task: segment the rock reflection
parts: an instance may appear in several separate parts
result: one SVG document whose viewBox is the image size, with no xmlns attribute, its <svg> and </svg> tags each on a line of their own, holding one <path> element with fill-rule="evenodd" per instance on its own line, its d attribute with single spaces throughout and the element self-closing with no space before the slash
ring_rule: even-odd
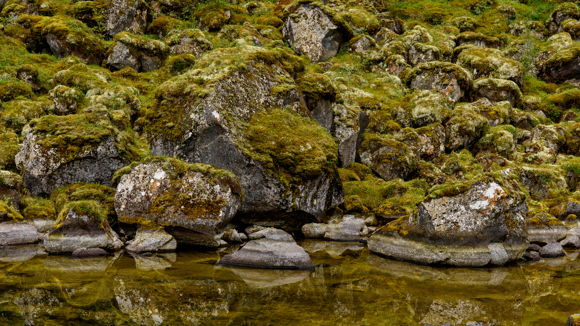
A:
<svg viewBox="0 0 580 326">
<path fill-rule="evenodd" d="M 152 254 L 142 255 L 135 253 L 129 253 L 135 260 L 136 268 L 141 271 L 162 271 L 168 268 L 170 268 L 175 261 L 177 256 L 176 253 L 170 253 Z"/>
<path fill-rule="evenodd" d="M 14 263 L 23 262 L 27 261 L 33 258 L 37 255 L 38 245 L 27 245 L 25 246 L 5 246 L 7 247 L 0 246 L 0 262 Z"/>
<path fill-rule="evenodd" d="M 229 269 L 243 280 L 249 286 L 255 288 L 265 288 L 279 286 L 287 284 L 290 284 L 302 281 L 310 275 L 311 271 L 307 270 L 284 270 L 262 269 L 239 268 L 227 267 Z"/>
</svg>

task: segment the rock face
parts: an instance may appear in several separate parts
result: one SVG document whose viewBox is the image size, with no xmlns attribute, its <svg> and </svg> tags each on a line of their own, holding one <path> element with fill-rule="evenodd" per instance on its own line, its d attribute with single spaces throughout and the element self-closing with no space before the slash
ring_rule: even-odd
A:
<svg viewBox="0 0 580 326">
<path fill-rule="evenodd" d="M 576 79 L 580 77 L 580 47 L 576 45 L 561 51 L 551 56 L 543 65 L 541 73 L 542 78 L 548 82 L 561 83 L 567 80 Z"/>
<path fill-rule="evenodd" d="M 309 57 L 311 61 L 316 62 L 323 61 L 337 54 L 341 44 L 344 41 L 338 25 L 334 23 L 332 19 L 319 8 L 315 7 L 311 4 L 302 4 L 293 12 L 292 16 L 287 19 L 282 30 L 283 36 L 298 54 L 303 54 Z"/>
<path fill-rule="evenodd" d="M 500 185 L 491 180 L 482 179 L 474 182 L 468 190 L 454 197 L 444 197 L 420 203 L 417 210 L 410 215 L 390 223 L 369 239 L 369 250 L 385 256 L 427 264 L 438 264 L 462 266 L 502 265 L 509 261 L 514 261 L 520 258 L 528 246 L 524 217 L 527 211 L 527 206 L 510 197 Z"/>
<path fill-rule="evenodd" d="M 219 264 L 260 268 L 285 269 L 313 269 L 314 266 L 308 254 L 299 246 L 296 243 L 289 234 L 282 236 L 278 232 L 268 232 L 264 238 L 250 241 L 233 254 L 224 256 Z"/>
<path fill-rule="evenodd" d="M 398 141 L 376 136 L 369 136 L 364 138 L 359 150 L 359 154 L 361 158 L 361 162 L 372 168 L 377 173 L 386 181 L 392 180 L 398 178 L 405 179 L 410 176 L 412 172 L 416 169 L 418 159 L 410 148 L 406 145 Z"/>
<path fill-rule="evenodd" d="M 4 223 L 0 223 L 0 246 L 17 245 L 28 244 L 35 243 L 39 241 L 39 234 L 34 226 L 26 223 L 16 223 L 6 222 Z"/>
<path fill-rule="evenodd" d="M 108 250 L 119 250 L 123 245 L 115 232 L 108 227 L 103 225 L 86 215 L 80 215 L 74 211 L 70 210 L 61 225 L 57 228 L 52 230 L 45 235 L 43 244 L 47 251 L 51 253 L 71 253 L 78 249 L 102 248 Z"/>
<path fill-rule="evenodd" d="M 174 251 L 177 247 L 177 243 L 174 237 L 164 231 L 164 229 L 156 229 L 152 230 L 142 228 L 138 229 L 134 240 L 130 241 L 125 248 L 126 250 L 134 252 L 146 252 L 169 251 Z"/>
<path fill-rule="evenodd" d="M 568 230 L 564 224 L 549 214 L 542 212 L 537 214 L 530 219 L 527 220 L 528 238 L 529 242 L 541 244 L 546 244 L 559 241 L 565 238 L 568 232 Z"/>
<path fill-rule="evenodd" d="M 229 172 L 217 169 L 205 164 L 187 164 L 175 159 L 154 158 L 148 162 L 134 166 L 129 173 L 124 175 L 120 180 L 115 197 L 115 208 L 119 221 L 123 223 L 170 227 L 179 227 L 205 235 L 212 236 L 222 231 L 234 216 L 241 204 L 241 190 L 237 178 Z M 162 236 L 162 232 L 157 231 L 151 234 L 137 233 L 143 235 L 132 245 L 136 248 L 140 246 L 147 236 Z"/>
<path fill-rule="evenodd" d="M 205 55 L 187 72 L 163 84 L 154 103 L 148 112 L 144 132 L 148 139 L 153 154 L 177 157 L 188 163 L 206 163 L 231 172 L 238 176 L 246 197 L 239 210 L 242 214 L 290 212 L 304 213 L 320 218 L 328 208 L 343 202 L 343 190 L 337 179 L 333 161 L 337 159 L 335 145 L 326 131 L 315 122 L 303 116 L 310 114 L 303 111 L 304 103 L 296 89 L 290 72 L 294 69 L 301 69 L 301 65 L 283 48 L 267 49 L 251 46 L 242 46 L 235 51 L 219 49 L 212 51 L 212 55 Z M 244 70 L 229 61 L 232 55 L 245 64 Z M 309 145 L 300 149 L 298 141 L 291 140 L 301 138 L 308 139 Z M 263 108 L 287 107 L 286 109 L 267 111 Z M 181 89 L 186 86 L 191 90 L 184 96 Z M 291 179 L 285 179 L 284 175 L 292 175 Z M 270 62 L 271 58 L 278 58 L 276 62 Z M 265 63 L 272 64 L 265 70 Z M 283 122 L 274 124 L 277 119 Z"/>
<path fill-rule="evenodd" d="M 364 236 L 368 235 L 368 230 L 363 219 L 361 218 L 357 218 L 353 215 L 345 215 L 340 222 L 325 224 L 317 223 L 305 224 L 302 228 L 302 232 L 306 238 L 323 238 L 328 240 L 347 241 L 359 241 Z"/>
<path fill-rule="evenodd" d="M 89 114 L 84 113 L 79 115 L 57 116 L 46 116 L 31 123 L 20 152 L 16 156 L 16 165 L 23 174 L 24 186 L 33 195 L 50 195 L 54 189 L 60 186 L 79 182 L 96 183 L 110 186 L 113 173 L 138 156 L 137 152 L 131 146 L 129 137 L 112 126 L 108 117 L 102 113 Z M 69 132 L 62 134 L 63 129 Z"/>
<path fill-rule="evenodd" d="M 143 2 L 139 0 L 111 0 L 107 9 L 107 14 L 106 31 L 109 36 L 114 36 L 118 33 L 124 31 L 129 31 L 133 33 L 143 33 L 147 27 L 148 19 L 148 6 Z"/>
<path fill-rule="evenodd" d="M 145 72 L 154 70 L 159 67 L 166 56 L 170 51 L 170 47 L 162 41 L 153 40 L 126 32 L 116 34 L 115 39 L 116 42 L 107 53 L 107 66 L 113 71 L 122 69 L 126 67 L 130 67 L 137 71 L 143 71 Z"/>
</svg>

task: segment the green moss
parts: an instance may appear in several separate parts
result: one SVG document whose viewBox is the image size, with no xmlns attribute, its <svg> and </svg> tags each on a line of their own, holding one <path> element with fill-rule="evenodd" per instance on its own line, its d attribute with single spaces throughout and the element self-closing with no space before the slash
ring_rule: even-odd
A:
<svg viewBox="0 0 580 326">
<path fill-rule="evenodd" d="M 257 114 L 253 116 L 246 133 L 248 142 L 244 152 L 254 159 L 264 164 L 267 168 L 282 174 L 289 173 L 288 177 L 308 178 L 318 176 L 335 164 L 337 159 L 337 146 L 328 132 L 316 122 L 282 109 L 277 109 Z"/>
<path fill-rule="evenodd" d="M 8 132 L 0 134 L 0 170 L 15 169 L 15 156 L 20 150 L 21 146 L 20 146 L 18 137 L 15 133 L 11 132 Z"/>
<path fill-rule="evenodd" d="M 55 206 L 52 200 L 48 199 L 33 197 L 23 197 L 20 202 L 22 211 L 22 214 L 26 220 L 39 219 L 56 219 L 56 211 Z"/>
<path fill-rule="evenodd" d="M 425 197 L 428 186 L 426 182 L 418 179 L 405 182 L 401 179 L 397 179 L 387 182 L 381 179 L 377 179 L 366 181 L 352 181 L 343 183 L 345 191 L 345 207 L 347 211 L 370 212 L 377 212 L 381 206 L 384 212 L 385 207 L 394 205 L 408 209 L 413 210 L 419 202 L 421 202 Z"/>
<path fill-rule="evenodd" d="M 312 101 L 314 103 L 318 102 L 320 99 L 325 98 L 331 100 L 335 97 L 336 91 L 333 84 L 331 80 L 328 76 L 319 73 L 311 72 L 306 72 L 301 74 L 300 74 L 296 81 L 299 90 L 306 96 L 308 101 Z M 310 108 L 314 110 L 314 107 Z"/>
<path fill-rule="evenodd" d="M 553 216 L 549 214 L 544 212 L 541 212 L 536 214 L 532 217 L 527 219 L 526 222 L 528 226 L 540 227 L 559 226 L 564 226 L 564 224 Z"/>
<path fill-rule="evenodd" d="M 20 97 L 27 98 L 33 98 L 34 94 L 29 84 L 18 79 L 12 77 L 4 78 L 0 75 L 0 101 L 7 102 L 16 99 Z"/>
<path fill-rule="evenodd" d="M 23 220 L 23 217 L 13 206 L 2 200 L 0 200 L 0 221 L 4 220 L 5 221 L 19 221 Z"/>
<path fill-rule="evenodd" d="M 468 48 L 461 52 L 457 59 L 457 64 L 474 73 L 474 78 L 487 77 L 497 78 L 511 80 L 520 86 L 523 84 L 523 80 L 525 69 L 523 65 L 516 61 L 504 58 L 499 50 L 476 46 Z"/>
<path fill-rule="evenodd" d="M 188 70 L 195 65 L 196 59 L 195 55 L 189 54 L 180 54 L 171 56 L 166 60 L 164 64 L 164 68 L 168 70 L 172 75 L 178 75 L 183 73 Z"/>
<path fill-rule="evenodd" d="M 101 185 L 78 183 L 57 188 L 53 192 L 51 199 L 54 203 L 58 217 L 57 224 L 62 223 L 70 210 L 72 210 L 79 215 L 86 215 L 95 220 L 102 223 L 115 216 L 114 203 L 115 189 Z"/>
<path fill-rule="evenodd" d="M 491 127 L 486 133 L 478 142 L 475 147 L 476 151 L 485 152 L 496 153 L 506 157 L 515 150 L 515 145 L 517 132 L 516 128 L 510 125 L 498 125 L 500 126 Z"/>
<path fill-rule="evenodd" d="M 74 88 L 80 91 L 84 94 L 91 89 L 96 88 L 105 88 L 110 80 L 110 72 L 107 70 L 92 66 L 88 66 L 84 64 L 76 64 L 67 69 L 60 71 L 54 75 L 54 81 L 59 84 Z"/>
<path fill-rule="evenodd" d="M 20 132 L 25 125 L 32 120 L 54 112 L 54 104 L 46 98 L 40 98 L 36 101 L 26 100 L 17 100 L 1 104 L 5 108 L 0 114 L 0 123 L 5 127 L 11 129 L 16 132 Z"/>
</svg>

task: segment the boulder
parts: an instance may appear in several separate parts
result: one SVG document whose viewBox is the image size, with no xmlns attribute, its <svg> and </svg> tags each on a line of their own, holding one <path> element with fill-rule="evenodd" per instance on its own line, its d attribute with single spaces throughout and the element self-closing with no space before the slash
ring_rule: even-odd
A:
<svg viewBox="0 0 580 326">
<path fill-rule="evenodd" d="M 405 144 L 392 139 L 389 139 L 380 135 L 364 134 L 359 153 L 362 163 L 368 166 L 385 180 L 388 181 L 399 178 L 404 179 L 408 179 L 417 167 L 417 163 L 418 159 L 410 148 Z"/>
<path fill-rule="evenodd" d="M 520 62 L 508 59 L 503 56 L 500 50 L 480 47 L 470 47 L 462 51 L 457 58 L 457 64 L 473 74 L 473 79 L 484 78 L 490 77 L 495 78 L 509 80 L 515 82 L 520 88 L 523 84 L 523 78 L 526 71 L 524 66 Z"/>
<path fill-rule="evenodd" d="M 530 261 L 537 261 L 541 260 L 541 258 L 539 252 L 535 251 L 527 251 L 523 254 L 522 258 L 523 258 Z"/>
<path fill-rule="evenodd" d="M 491 78 L 480 78 L 473 83 L 471 95 L 472 100 L 476 101 L 480 99 L 485 98 L 492 102 L 508 101 L 512 107 L 519 107 L 522 102 L 523 96 L 517 84 L 510 80 Z"/>
<path fill-rule="evenodd" d="M 143 33 L 146 31 L 149 18 L 149 7 L 146 3 L 139 0 L 112 0 L 108 2 L 108 7 L 106 10 L 106 32 L 108 36 L 113 37 L 119 32 L 128 31 L 132 33 L 139 34 Z"/>
<path fill-rule="evenodd" d="M 565 326 L 580 326 L 580 314 L 573 314 L 568 318 Z"/>
<path fill-rule="evenodd" d="M 359 36 L 354 38 L 350 41 L 349 42 L 349 47 L 351 52 L 358 54 L 362 54 L 369 51 L 377 49 L 377 45 L 373 38 L 367 35 L 361 35 Z"/>
<path fill-rule="evenodd" d="M 203 32 L 197 29 L 187 29 L 185 30 L 172 30 L 165 36 L 164 41 L 170 48 L 172 54 L 183 54 L 190 53 L 196 56 L 196 58 L 200 58 L 204 53 L 213 49 L 213 44 L 208 40 Z"/>
<path fill-rule="evenodd" d="M 332 221 L 327 224 L 322 224 L 316 223 L 306 224 L 302 227 L 302 231 L 305 237 L 310 238 L 323 238 L 327 240 L 346 241 L 358 241 L 368 234 L 368 229 L 365 224 L 365 221 L 361 218 L 357 218 L 353 215 L 345 215 L 340 222 L 338 221 Z"/>
<path fill-rule="evenodd" d="M 568 230 L 563 223 L 548 213 L 540 212 L 527 220 L 528 237 L 528 241 L 533 243 L 544 244 L 560 241 L 566 237 Z"/>
<path fill-rule="evenodd" d="M 0 246 L 16 245 L 29 244 L 38 242 L 41 235 L 37 231 L 35 227 L 29 224 L 20 222 L 4 222 L 0 224 Z"/>
<path fill-rule="evenodd" d="M 570 19 L 580 19 L 580 10 L 577 5 L 571 2 L 566 2 L 559 5 L 553 10 L 548 18 L 545 23 L 545 25 L 550 33 L 550 34 L 554 34 L 562 31 L 561 25 L 565 20 Z"/>
<path fill-rule="evenodd" d="M 80 203 L 75 208 L 71 208 L 68 212 L 60 215 L 65 215 L 62 221 L 52 230 L 45 235 L 43 244 L 47 251 L 51 253 L 71 253 L 78 249 L 82 249 L 101 248 L 107 250 L 119 250 L 123 245 L 117 234 L 112 230 L 105 219 L 100 221 L 90 212 L 82 212 L 85 207 L 86 203 Z"/>
<path fill-rule="evenodd" d="M 76 113 L 77 108 L 82 103 L 84 96 L 79 92 L 75 89 L 62 85 L 57 85 L 56 87 L 49 91 L 48 98 L 54 102 L 55 106 L 55 114 L 60 115 L 65 115 L 72 114 Z"/>
<path fill-rule="evenodd" d="M 561 83 L 571 79 L 580 79 L 580 46 L 575 45 L 568 48 L 564 49 L 553 55 L 543 64 L 542 69 L 540 73 L 540 77 L 547 82 L 556 83 Z"/>
<path fill-rule="evenodd" d="M 540 256 L 546 258 L 554 258 L 561 257 L 565 255 L 565 253 L 561 245 L 557 242 L 551 242 L 542 247 L 539 252 Z"/>
<path fill-rule="evenodd" d="M 513 23 L 509 26 L 510 30 L 509 31 L 511 35 L 518 36 L 524 36 L 529 35 L 537 38 L 542 40 L 548 35 L 548 31 L 545 26 L 541 23 L 536 21 L 518 21 Z"/>
<path fill-rule="evenodd" d="M 258 231 L 254 232 L 248 234 L 248 238 L 251 240 L 261 239 L 263 238 L 271 240 L 280 241 L 294 241 L 293 237 L 285 231 L 279 229 L 273 228 L 265 228 Z"/>
<path fill-rule="evenodd" d="M 259 268 L 282 269 L 313 269 L 314 266 L 309 256 L 292 238 L 288 233 L 285 237 L 278 232 L 267 232 L 270 234 L 262 238 L 250 241 L 232 254 L 224 256 L 219 263 L 223 265 L 229 265 Z"/>
<path fill-rule="evenodd" d="M 222 48 L 214 50 L 201 57 L 194 67 L 185 73 L 167 81 L 158 87 L 155 98 L 140 122 L 153 154 L 179 158 L 188 163 L 206 163 L 231 172 L 238 176 L 245 198 L 238 212 L 245 215 L 258 214 L 264 218 L 276 218 L 283 214 L 294 213 L 309 218 L 321 218 L 325 210 L 343 202 L 343 190 L 336 177 L 337 146 L 327 130 L 311 119 L 293 80 L 293 74 L 303 70 L 302 60 L 283 47 L 267 48 L 244 45 L 236 48 Z"/>
<path fill-rule="evenodd" d="M 106 66 L 113 71 L 120 70 L 126 67 L 130 67 L 137 71 L 142 71 L 146 72 L 154 70 L 159 67 L 170 51 L 170 47 L 163 42 L 128 33 L 129 32 L 123 32 L 116 35 L 114 39 L 115 43 L 107 52 Z"/>
<path fill-rule="evenodd" d="M 177 247 L 177 243 L 175 239 L 162 228 L 156 229 L 147 229 L 142 227 L 137 230 L 135 238 L 126 245 L 125 249 L 132 252 L 151 252 L 174 251 Z"/>
<path fill-rule="evenodd" d="M 463 187 L 463 191 L 456 195 L 423 201 L 413 213 L 390 223 L 369 238 L 368 245 L 371 251 L 389 257 L 426 264 L 438 264 L 460 266 L 502 265 L 510 261 L 517 261 L 528 247 L 524 218 L 528 208 L 524 202 L 520 202 L 518 198 L 512 197 L 496 182 L 487 178 L 472 181 L 470 186 Z"/>
<path fill-rule="evenodd" d="M 412 69 L 405 72 L 403 76 L 403 80 L 409 87 L 424 90 L 431 90 L 437 92 L 446 98 L 450 104 L 454 104 L 464 97 L 471 88 L 473 83 L 472 78 L 469 72 L 459 66 L 452 63 L 436 61 L 421 64 Z"/>
<path fill-rule="evenodd" d="M 357 148 L 357 141 L 361 133 L 360 122 L 361 109 L 350 107 L 338 104 L 333 104 L 332 109 L 333 113 L 332 134 L 337 139 L 338 143 L 339 166 L 343 168 L 354 162 Z"/>
<path fill-rule="evenodd" d="M 469 148 L 476 143 L 483 134 L 484 130 L 489 126 L 488 120 L 474 111 L 469 105 L 465 106 L 456 106 L 451 117 L 445 125 L 445 131 L 446 137 L 445 146 L 447 150 L 455 150 L 463 148 Z"/>
<path fill-rule="evenodd" d="M 97 112 L 63 116 L 48 115 L 31 122 L 25 134 L 25 138 L 20 152 L 16 156 L 16 164 L 23 176 L 24 186 L 32 196 L 50 195 L 54 189 L 60 186 L 79 182 L 98 183 L 110 186 L 113 173 L 130 162 L 139 158 L 139 148 L 135 145 L 134 138 L 124 132 L 120 132 L 111 123 L 106 110 Z"/>
<path fill-rule="evenodd" d="M 5 202 L 13 207 L 17 210 L 19 209 L 19 204 L 20 200 L 23 181 L 21 177 L 17 174 L 9 171 L 0 170 L 0 200 Z"/>
<path fill-rule="evenodd" d="M 285 22 L 282 31 L 284 37 L 297 54 L 303 54 L 309 57 L 312 62 L 320 62 L 336 55 L 341 45 L 345 40 L 343 34 L 340 30 L 339 26 L 321 9 L 309 3 L 305 3 L 300 5 Z"/>
<path fill-rule="evenodd" d="M 155 157 L 136 165 L 130 166 L 121 170 L 115 175 L 115 179 L 120 180 L 115 197 L 115 209 L 120 222 L 130 224 L 140 224 L 146 227 L 170 227 L 188 229 L 192 238 L 197 233 L 201 238 L 212 237 L 223 231 L 240 207 L 241 201 L 241 190 L 238 179 L 231 173 L 202 163 L 194 164 L 187 164 L 175 159 Z M 148 247 L 143 243 L 147 237 L 153 237 L 160 247 L 172 241 L 171 237 L 161 230 L 153 232 L 137 232 L 137 239 L 132 248 Z M 151 251 L 151 249 L 141 251 Z"/>
<path fill-rule="evenodd" d="M 424 90 L 415 92 L 404 97 L 401 102 L 400 105 L 391 109 L 392 119 L 402 127 L 408 127 L 419 128 L 434 123 L 439 123 L 443 124 L 452 116 L 452 111 L 449 107 L 450 102 L 441 94 L 431 91 Z M 374 120 L 375 115 L 371 114 L 371 125 L 377 123 L 372 120 Z M 378 116 L 379 123 L 384 123 L 384 118 Z M 375 130 L 375 132 L 386 133 L 385 130 Z"/>
<path fill-rule="evenodd" d="M 567 234 L 566 238 L 562 240 L 559 242 L 562 247 L 569 247 L 576 248 L 580 249 L 580 237 L 579 237 L 575 235 Z"/>
</svg>

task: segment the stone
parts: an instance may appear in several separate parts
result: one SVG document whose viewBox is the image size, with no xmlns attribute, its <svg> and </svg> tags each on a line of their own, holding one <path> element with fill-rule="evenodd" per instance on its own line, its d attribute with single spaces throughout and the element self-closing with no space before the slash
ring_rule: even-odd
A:
<svg viewBox="0 0 580 326">
<path fill-rule="evenodd" d="M 520 62 L 505 58 L 500 50 L 480 47 L 470 47 L 462 51 L 457 58 L 457 65 L 458 65 L 464 68 L 472 74 L 474 80 L 481 78 L 486 78 L 490 77 L 513 81 L 519 87 L 523 87 L 523 78 L 526 70 Z"/>
<path fill-rule="evenodd" d="M 115 197 L 115 210 L 121 223 L 141 224 L 148 227 L 177 227 L 182 228 L 212 237 L 223 231 L 238 210 L 241 203 L 241 189 L 237 177 L 231 173 L 205 164 L 187 164 L 175 159 L 154 157 L 125 171 L 125 174 L 120 179 Z M 149 236 L 160 237 L 158 244 L 161 247 L 172 240 L 164 232 L 159 232 L 151 234 L 143 234 L 144 237 Z"/>
<path fill-rule="evenodd" d="M 341 221 L 333 221 L 327 224 L 313 223 L 304 225 L 302 228 L 303 235 L 307 238 L 323 238 L 327 240 L 342 241 L 359 241 L 368 234 L 368 229 L 365 224 L 365 221 L 361 218 L 357 218 L 353 215 L 344 215 Z"/>
<path fill-rule="evenodd" d="M 24 223 L 2 222 L 4 223 L 0 223 L 0 246 L 19 245 L 35 243 L 39 241 L 39 234 L 34 226 Z"/>
<path fill-rule="evenodd" d="M 565 326 L 580 326 L 580 314 L 573 314 L 568 318 Z"/>
<path fill-rule="evenodd" d="M 177 243 L 175 239 L 162 228 L 156 229 L 149 229 L 142 227 L 137 230 L 135 238 L 126 244 L 125 249 L 132 252 L 153 252 L 174 251 L 177 247 Z"/>
<path fill-rule="evenodd" d="M 543 65 L 540 73 L 540 77 L 547 82 L 558 83 L 564 82 L 568 80 L 580 78 L 580 46 L 576 45 L 562 50 L 551 56 Z"/>
<path fill-rule="evenodd" d="M 417 211 L 388 224 L 369 238 L 368 243 L 369 249 L 378 254 L 397 259 L 427 264 L 438 264 L 460 266 L 502 265 L 511 261 L 517 261 L 528 247 L 524 218 L 528 208 L 525 202 L 519 202 L 517 197 L 510 197 L 498 183 L 489 179 L 481 179 L 473 182 L 469 188 L 456 195 L 433 199 L 419 203 Z"/>
<path fill-rule="evenodd" d="M 470 73 L 461 67 L 452 63 L 436 61 L 421 64 L 406 72 L 403 77 L 404 82 L 410 87 L 422 90 L 432 90 L 444 96 L 452 104 L 456 103 L 465 96 L 467 92 L 471 89 L 473 81 Z"/>
<path fill-rule="evenodd" d="M 355 159 L 357 147 L 357 140 L 361 133 L 361 130 L 359 122 L 359 117 L 361 113 L 360 109 L 356 108 L 348 107 L 338 104 L 333 104 L 332 109 L 334 114 L 333 115 L 332 134 L 338 141 L 338 145 L 339 163 L 340 167 L 344 168 L 351 164 Z"/>
<path fill-rule="evenodd" d="M 489 101 L 494 102 L 508 101 L 512 107 L 519 107 L 522 102 L 523 96 L 517 84 L 510 80 L 499 79 L 495 78 L 480 78 L 474 82 L 471 93 L 471 97 L 473 101 L 476 101 L 483 98 L 487 98 Z"/>
<path fill-rule="evenodd" d="M 351 52 L 358 54 L 362 54 L 377 48 L 377 46 L 375 42 L 370 36 L 366 35 L 359 35 L 361 36 L 355 38 L 349 42 L 350 44 L 350 48 Z"/>
<path fill-rule="evenodd" d="M 78 258 L 92 257 L 107 256 L 108 252 L 101 248 L 92 248 L 88 249 L 84 248 L 80 248 L 72 252 L 72 256 Z"/>
<path fill-rule="evenodd" d="M 562 247 L 559 243 L 555 242 L 552 242 L 542 247 L 539 252 L 540 256 L 546 258 L 554 258 L 561 257 L 565 255 L 565 253 Z"/>
<path fill-rule="evenodd" d="M 359 152 L 362 163 L 370 167 L 386 181 L 388 181 L 399 178 L 406 179 L 416 170 L 418 159 L 410 148 L 401 142 L 376 135 L 364 135 Z"/>
<path fill-rule="evenodd" d="M 249 267 L 258 268 L 283 269 L 313 269 L 314 266 L 308 254 L 298 245 L 293 241 L 281 241 L 264 238 L 265 239 L 251 240 L 242 247 L 232 254 L 224 256 L 219 263 L 223 265 L 228 265 Z"/>
<path fill-rule="evenodd" d="M 280 241 L 290 241 L 290 242 L 294 241 L 293 237 L 285 231 L 279 229 L 273 228 L 266 228 L 261 230 L 248 234 L 248 238 L 251 240 L 262 239 L 262 238 L 271 240 Z"/>
<path fill-rule="evenodd" d="M 312 62 L 320 62 L 336 55 L 342 43 L 344 38 L 337 24 L 319 8 L 307 3 L 301 4 L 285 22 L 282 31 L 284 38 L 297 53 L 307 55 Z"/>
<path fill-rule="evenodd" d="M 554 34 L 562 31 L 561 25 L 565 20 L 570 19 L 580 19 L 580 10 L 577 5 L 571 2 L 566 2 L 559 5 L 553 10 L 548 18 L 545 23 L 545 25 L 550 33 L 550 34 Z"/>
<path fill-rule="evenodd" d="M 107 52 L 106 66 L 113 71 L 120 70 L 126 67 L 132 68 L 136 71 L 148 72 L 157 69 L 165 58 L 171 51 L 170 47 L 162 41 L 155 40 L 146 38 L 142 36 L 136 35 L 127 32 L 123 32 L 116 35 L 114 39 L 115 43 Z"/>
<path fill-rule="evenodd" d="M 191 53 L 197 57 L 195 58 L 200 58 L 204 53 L 213 49 L 213 44 L 208 40 L 203 32 L 197 29 L 187 29 L 185 30 L 172 30 L 165 36 L 164 41 L 171 49 L 171 54 L 180 54 Z"/>
<path fill-rule="evenodd" d="M 489 126 L 488 120 L 476 112 L 469 106 L 456 106 L 451 117 L 445 125 L 445 148 L 448 150 L 455 150 L 463 148 L 469 148 L 478 141 L 483 134 L 484 130 Z"/>
<path fill-rule="evenodd" d="M 71 209 L 65 216 L 64 220 L 59 227 L 48 232 L 44 238 L 43 244 L 47 251 L 51 253 L 71 253 L 78 249 L 82 249 L 101 248 L 107 250 L 119 250 L 123 245 L 117 234 L 112 230 L 106 221 L 98 222 L 88 215 L 80 215 Z"/>
<path fill-rule="evenodd" d="M 565 239 L 564 239 L 559 242 L 562 247 L 569 247 L 576 248 L 580 249 L 580 238 L 577 236 L 568 234 Z"/>
<path fill-rule="evenodd" d="M 142 1 L 136 0 L 112 0 L 108 2 L 108 7 L 106 10 L 107 21 L 106 22 L 106 31 L 108 35 L 112 37 L 116 35 L 118 32 L 129 31 L 137 34 L 145 32 L 148 22 L 148 5 Z"/>
<path fill-rule="evenodd" d="M 243 241 L 240 235 L 236 229 L 232 228 L 233 229 L 227 229 L 224 233 L 222 237 L 222 241 L 223 240 L 230 244 L 233 243 L 239 243 L 243 242 Z"/>
<path fill-rule="evenodd" d="M 542 260 L 538 251 L 527 251 L 523 254 L 522 258 L 523 258 L 530 261 L 537 261 Z"/>
<path fill-rule="evenodd" d="M 541 246 L 535 243 L 530 243 L 527 250 L 530 251 L 539 251 L 541 248 Z"/>
<path fill-rule="evenodd" d="M 128 47 L 121 42 L 117 42 L 112 48 L 112 50 L 107 59 L 107 63 L 110 69 L 120 70 L 126 67 L 130 67 L 136 71 L 139 71 L 140 67 L 140 63 L 138 59 L 133 55 Z"/>
<path fill-rule="evenodd" d="M 536 243 L 541 245 L 559 241 L 565 238 L 568 232 L 568 230 L 561 221 L 558 220 L 551 215 L 543 212 L 540 212 L 527 220 L 528 238 L 528 242 Z"/>
<path fill-rule="evenodd" d="M 54 189 L 61 186 L 80 182 L 95 183 L 112 186 L 111 180 L 114 172 L 138 157 L 136 149 L 130 143 L 133 138 L 113 127 L 108 117 L 108 113 L 84 113 L 75 115 L 59 116 L 45 116 L 30 123 L 30 127 L 26 132 L 23 144 L 15 159 L 18 168 L 22 174 L 25 187 L 30 195 L 36 196 L 43 195 L 50 195 Z M 87 121 L 92 121 L 92 128 L 86 128 Z M 59 145 L 66 142 L 69 147 Z M 41 124 L 40 128 L 36 127 L 36 123 Z"/>
<path fill-rule="evenodd" d="M 62 85 L 57 85 L 56 87 L 49 91 L 48 98 L 54 102 L 55 106 L 55 113 L 58 115 L 65 115 L 72 114 L 76 113 L 77 107 L 79 107 L 83 100 L 84 96 L 79 92 L 75 89 Z"/>
<path fill-rule="evenodd" d="M 22 196 L 21 193 L 23 182 L 23 180 L 21 176 L 15 173 L 8 171 L 0 170 L 0 200 L 5 202 L 12 207 L 17 210 L 19 209 L 19 203 Z"/>
</svg>

